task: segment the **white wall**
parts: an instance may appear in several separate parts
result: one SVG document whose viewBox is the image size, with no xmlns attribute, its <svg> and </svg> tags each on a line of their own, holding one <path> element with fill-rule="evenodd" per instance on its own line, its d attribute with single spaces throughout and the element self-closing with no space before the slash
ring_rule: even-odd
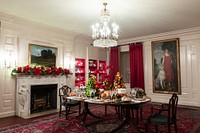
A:
<svg viewBox="0 0 200 133">
<path fill-rule="evenodd" d="M 145 81 L 145 88 L 147 95 L 151 97 L 152 101 L 159 102 L 168 102 L 168 101 L 171 96 L 170 94 L 153 93 L 152 80 L 152 59 L 151 42 L 154 41 L 163 40 L 173 38 L 179 38 L 180 40 L 180 59 L 181 81 L 181 95 L 179 95 L 179 104 L 183 105 L 196 106 L 200 106 L 200 83 L 199 85 L 200 79 L 199 77 L 200 73 L 200 27 L 196 27 L 196 28 L 187 29 L 169 32 L 167 33 L 157 34 L 146 36 L 135 38 L 131 38 L 127 40 L 121 40 L 120 43 L 122 44 L 126 44 L 134 42 L 143 42 L 144 65 Z M 122 50 L 127 50 L 126 48 L 122 48 Z"/>
<path fill-rule="evenodd" d="M 30 43 L 56 47 L 58 48 L 58 59 L 57 66 L 61 66 L 64 67 L 66 62 L 65 58 L 67 54 L 73 62 L 75 57 L 84 58 L 87 60 L 91 58 L 95 59 L 108 60 L 107 55 L 107 51 L 102 49 L 98 50 L 89 45 L 91 42 L 90 38 L 79 34 L 55 28 L 49 27 L 44 25 L 38 24 L 3 14 L 0 13 L 1 28 L 0 31 L 0 75 L 0 118 L 7 116 L 15 115 L 15 78 L 11 78 L 10 71 L 11 73 L 12 68 L 5 68 L 5 60 L 7 56 L 4 51 L 10 50 L 13 51 L 12 61 L 11 65 L 22 66 L 28 64 L 28 44 Z M 170 95 L 168 94 L 153 93 L 152 86 L 152 68 L 151 45 L 151 41 L 161 40 L 165 39 L 174 38 L 180 38 L 180 57 L 181 79 L 181 95 L 179 95 L 179 104 L 186 105 L 200 106 L 200 87 L 199 83 L 200 67 L 200 27 L 188 29 L 153 35 L 127 39 L 128 40 L 122 40 L 118 43 L 123 44 L 135 42 L 143 42 L 144 46 L 144 62 L 145 82 L 145 86 L 146 92 L 152 99 L 152 101 L 161 102 L 168 102 Z M 74 86 L 74 75 L 69 78 L 68 77 L 67 82 L 70 86 Z M 74 74 L 74 67 L 73 64 L 70 68 Z"/>
<path fill-rule="evenodd" d="M 23 66 L 28 64 L 29 52 L 29 44 L 37 44 L 47 46 L 56 47 L 58 50 L 57 58 L 57 62 L 56 66 L 64 67 L 68 66 L 74 74 L 74 66 L 73 62 L 75 57 L 84 58 L 87 60 L 90 57 L 95 57 L 95 59 L 98 59 L 102 56 L 99 53 L 97 48 L 94 48 L 89 45 L 91 42 L 90 37 L 64 30 L 47 26 L 11 16 L 1 13 L 0 14 L 0 20 L 1 24 L 0 31 L 0 53 L 1 51 L 0 60 L 0 118 L 8 116 L 15 115 L 15 102 L 16 87 L 15 78 L 12 78 L 10 74 L 14 66 Z M 67 77 L 67 83 L 70 87 L 74 87 L 74 75 Z M 9 63 L 4 61 L 8 60 L 11 61 L 11 67 L 7 68 L 4 65 Z M 12 55 L 10 56 L 6 55 L 6 51 L 11 51 Z M 70 63 L 72 65 L 66 65 Z"/>
</svg>

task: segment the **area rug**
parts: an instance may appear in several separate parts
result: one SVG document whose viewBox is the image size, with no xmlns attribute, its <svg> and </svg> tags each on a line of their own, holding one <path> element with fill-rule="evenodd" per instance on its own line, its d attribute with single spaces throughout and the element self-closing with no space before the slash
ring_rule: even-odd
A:
<svg viewBox="0 0 200 133">
<path fill-rule="evenodd" d="M 87 117 L 85 122 L 83 126 L 81 123 L 81 118 L 77 117 L 78 113 L 71 114 L 69 115 L 67 120 L 66 121 L 64 114 L 63 116 L 59 118 L 58 114 L 54 114 L 42 117 L 31 119 L 26 122 L 19 123 L 3 127 L 0 127 L 0 132 L 3 133 L 107 133 L 118 126 L 121 123 L 122 119 L 119 119 L 117 115 L 116 114 L 114 107 L 109 107 L 108 110 L 107 116 L 105 116 L 104 110 L 104 106 L 92 106 L 91 111 L 98 116 L 99 116 L 103 117 L 100 119 L 94 118 L 90 116 Z M 200 110 L 198 109 L 181 108 L 179 106 L 177 113 L 178 122 L 177 120 L 178 133 L 200 133 Z M 143 105 L 143 115 L 144 119 L 150 114 L 150 110 L 151 106 L 155 106 L 153 105 L 148 103 Z M 127 125 L 119 131 L 116 133 L 138 133 Z M 163 132 L 168 131 L 166 127 L 159 126 L 159 132 Z M 149 126 L 149 133 L 154 133 L 155 131 L 154 126 Z M 140 120 L 139 127 L 144 128 L 144 122 Z M 174 133 L 174 129 L 172 125 L 171 129 L 173 133 Z"/>
</svg>

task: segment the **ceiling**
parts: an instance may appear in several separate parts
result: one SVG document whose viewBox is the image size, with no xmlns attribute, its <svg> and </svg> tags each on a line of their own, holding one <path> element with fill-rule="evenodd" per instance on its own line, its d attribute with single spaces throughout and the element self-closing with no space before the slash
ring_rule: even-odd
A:
<svg viewBox="0 0 200 133">
<path fill-rule="evenodd" d="M 147 35 L 166 32 L 176 30 L 188 28 L 196 27 L 200 26 L 200 0 L 0 0 L 0 12 L 2 12 L 19 17 L 40 23 L 72 31 L 77 32 L 81 34 L 91 36 L 91 25 L 99 21 L 100 12 L 103 7 L 102 2 L 108 2 L 108 6 L 107 6 L 110 11 L 111 17 L 111 21 L 117 23 L 119 26 L 119 32 L 120 36 L 119 39 L 124 39 Z"/>
</svg>

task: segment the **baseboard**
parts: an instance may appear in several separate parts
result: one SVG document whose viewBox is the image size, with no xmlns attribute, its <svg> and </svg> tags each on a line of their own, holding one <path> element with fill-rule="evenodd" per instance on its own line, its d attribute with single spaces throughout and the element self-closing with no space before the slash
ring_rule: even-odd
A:
<svg viewBox="0 0 200 133">
<path fill-rule="evenodd" d="M 8 112 L 0 113 L 0 118 L 5 118 L 6 117 L 13 116 L 17 113 L 15 111 L 12 111 Z"/>
<path fill-rule="evenodd" d="M 199 109 L 200 111 L 200 107 L 198 106 L 194 106 L 184 105 L 178 104 L 178 107 L 184 108 L 195 109 Z M 163 103 L 155 102 L 150 102 L 150 104 L 152 104 L 159 105 Z"/>
</svg>

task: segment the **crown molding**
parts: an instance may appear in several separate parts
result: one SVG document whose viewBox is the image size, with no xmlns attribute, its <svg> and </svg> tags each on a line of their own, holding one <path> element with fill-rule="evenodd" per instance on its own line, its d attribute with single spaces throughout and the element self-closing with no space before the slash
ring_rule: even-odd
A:
<svg viewBox="0 0 200 133">
<path fill-rule="evenodd" d="M 80 37 L 78 38 L 83 38 L 85 40 L 90 39 L 90 37 L 79 33 L 63 29 L 47 25 L 31 21 L 30 21 L 26 19 L 20 18 L 15 16 L 0 12 L 0 21 L 2 22 L 2 26 L 1 28 L 5 30 L 14 30 L 12 29 L 8 29 L 7 27 L 3 27 L 4 23 L 4 22 L 8 24 L 15 25 L 17 25 L 17 29 L 18 28 L 19 28 L 18 26 L 23 27 L 21 28 L 25 27 L 24 29 L 27 29 L 27 27 L 35 31 L 36 30 L 41 30 L 45 31 L 52 32 L 55 34 L 61 34 L 67 38 L 71 38 L 73 39 L 77 37 L 78 36 Z M 23 31 L 23 29 L 20 29 L 21 30 Z"/>
<path fill-rule="evenodd" d="M 138 42 L 152 41 L 160 39 L 164 39 L 165 37 L 165 39 L 170 37 L 171 38 L 179 38 L 181 36 L 186 36 L 200 34 L 200 27 L 192 27 L 194 28 L 190 28 L 178 30 L 162 33 L 149 35 L 133 38 L 125 39 L 119 41 L 118 45 L 129 44 L 129 43 Z"/>
</svg>

